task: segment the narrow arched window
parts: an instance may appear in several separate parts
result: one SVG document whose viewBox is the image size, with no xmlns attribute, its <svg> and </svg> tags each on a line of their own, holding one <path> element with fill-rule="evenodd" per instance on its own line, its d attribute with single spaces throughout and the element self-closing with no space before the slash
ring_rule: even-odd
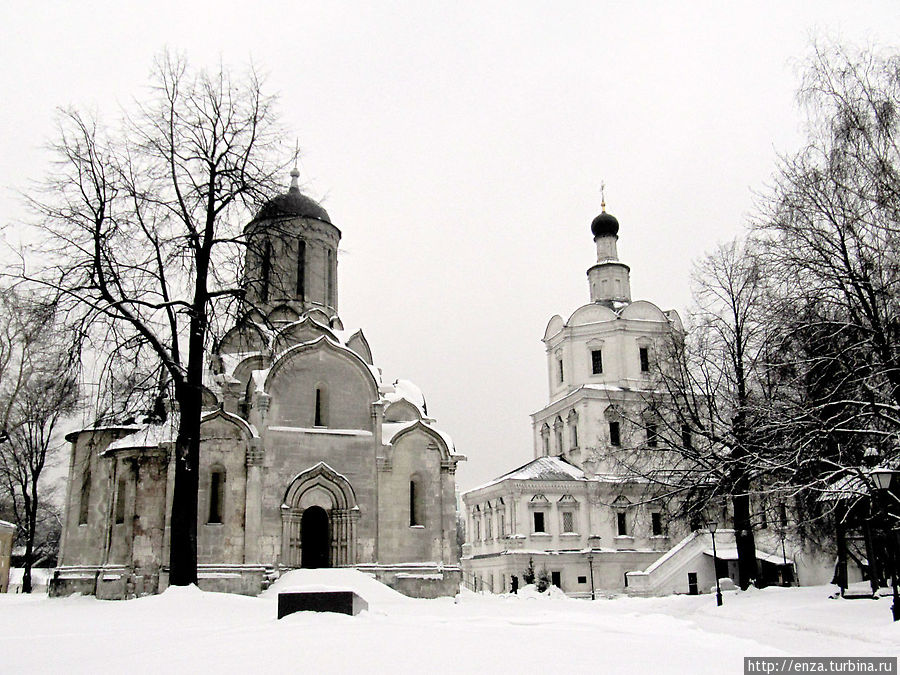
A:
<svg viewBox="0 0 900 675">
<path fill-rule="evenodd" d="M 299 300 L 305 300 L 305 274 L 306 242 L 301 237 L 298 241 L 297 275 L 296 293 Z"/>
<path fill-rule="evenodd" d="M 416 479 L 411 479 L 409 483 L 409 523 L 411 527 L 424 525 L 423 510 L 422 500 L 423 496 L 420 486 Z"/>
<path fill-rule="evenodd" d="M 125 505 L 127 486 L 126 477 L 119 477 L 117 485 L 116 503 L 115 512 L 115 524 L 123 524 L 125 520 Z"/>
<path fill-rule="evenodd" d="M 332 306 L 334 305 L 334 254 L 332 250 L 328 248 L 327 252 L 326 273 L 326 303 Z"/>
<path fill-rule="evenodd" d="M 320 386 L 317 386 L 315 392 L 314 426 L 327 426 L 327 393 L 324 387 Z"/>
<path fill-rule="evenodd" d="M 209 513 L 207 523 L 214 524 L 219 524 L 223 523 L 226 472 L 221 468 L 215 468 L 210 472 L 209 495 Z"/>
<path fill-rule="evenodd" d="M 91 486 L 91 471 L 89 463 L 83 474 L 80 498 L 79 513 L 79 524 L 88 524 L 88 519 L 90 498 Z"/>
<path fill-rule="evenodd" d="M 262 282 L 261 297 L 262 301 L 267 302 L 269 299 L 270 284 L 271 268 L 271 260 L 272 248 L 270 240 L 265 240 L 261 270 L 261 284 Z"/>
</svg>

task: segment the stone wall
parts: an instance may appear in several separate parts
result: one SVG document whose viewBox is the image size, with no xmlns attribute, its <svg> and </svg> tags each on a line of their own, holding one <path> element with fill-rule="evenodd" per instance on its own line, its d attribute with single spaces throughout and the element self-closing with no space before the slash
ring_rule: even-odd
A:
<svg viewBox="0 0 900 675">
<path fill-rule="evenodd" d="M 402 435 L 390 451 L 390 469 L 379 472 L 379 563 L 392 563 L 411 561 L 438 561 L 450 563 L 445 550 L 445 540 L 455 535 L 455 524 L 452 532 L 446 530 L 447 497 L 445 484 L 452 483 L 450 476 L 441 471 L 441 452 L 433 438 L 422 430 L 416 429 Z M 411 524 L 410 484 L 414 480 L 418 510 L 418 523 Z M 450 506 L 455 515 L 455 502 L 451 496 Z"/>
</svg>

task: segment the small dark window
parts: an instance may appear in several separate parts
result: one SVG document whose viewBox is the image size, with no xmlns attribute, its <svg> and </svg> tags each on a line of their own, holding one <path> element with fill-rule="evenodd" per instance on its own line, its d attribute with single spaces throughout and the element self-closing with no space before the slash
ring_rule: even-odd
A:
<svg viewBox="0 0 900 675">
<path fill-rule="evenodd" d="M 567 511 L 562 513 L 563 519 L 563 533 L 572 533 L 575 531 L 574 526 L 574 516 L 573 512 Z"/>
<path fill-rule="evenodd" d="M 639 350 L 640 357 L 641 371 L 644 372 L 649 372 L 650 368 L 649 361 L 649 349 L 646 347 L 641 347 Z"/>
<path fill-rule="evenodd" d="M 115 521 L 116 524 L 124 523 L 125 517 L 125 504 L 127 484 L 125 478 L 119 478 L 117 486 Z"/>
<path fill-rule="evenodd" d="M 760 529 L 768 529 L 768 515 L 766 511 L 766 507 L 765 503 L 762 503 L 760 511 Z"/>
<path fill-rule="evenodd" d="M 692 436 L 690 426 L 686 425 L 682 425 L 681 431 L 682 445 L 684 449 L 692 449 L 693 446 L 692 441 Z"/>
<path fill-rule="evenodd" d="M 561 572 L 557 571 L 551 571 L 551 583 L 558 588 L 561 588 Z"/>
<path fill-rule="evenodd" d="M 602 351 L 600 350 L 591 350 L 592 368 L 592 374 L 602 374 L 603 370 Z"/>
<path fill-rule="evenodd" d="M 409 486 L 410 526 L 418 526 L 423 524 L 420 516 L 420 505 L 419 503 L 420 495 L 418 495 L 417 485 L 415 480 L 410 480 Z"/>
<path fill-rule="evenodd" d="M 578 431 L 577 422 L 572 422 L 571 427 L 571 447 L 574 449 L 578 447 Z"/>
<path fill-rule="evenodd" d="M 91 480 L 92 480 L 90 467 L 89 464 L 83 473 L 79 509 L 79 524 L 87 524 L 88 520 L 91 488 Z"/>
<path fill-rule="evenodd" d="M 663 533 L 661 514 L 657 512 L 651 513 L 652 532 L 653 536 L 661 536 Z"/>
<path fill-rule="evenodd" d="M 297 276 L 297 282 L 296 287 L 297 297 L 301 300 L 305 300 L 305 279 L 306 257 L 306 242 L 302 238 L 298 240 Z"/>
<path fill-rule="evenodd" d="M 549 433 L 543 433 L 543 452 L 544 456 L 549 456 L 550 452 L 550 444 Z"/>
<path fill-rule="evenodd" d="M 703 529 L 703 524 L 701 514 L 697 513 L 693 513 L 690 517 L 689 525 L 691 530 L 695 531 Z"/>
<path fill-rule="evenodd" d="M 610 444 L 617 447 L 621 445 L 620 430 L 620 422 L 614 421 L 609 423 Z"/>
<path fill-rule="evenodd" d="M 780 527 L 785 528 L 788 522 L 786 506 L 783 502 L 779 504 L 779 511 Z"/>
<path fill-rule="evenodd" d="M 261 299 L 266 303 L 269 299 L 270 285 L 272 248 L 270 240 L 266 240 L 264 246 L 261 275 L 262 279 Z"/>
<path fill-rule="evenodd" d="M 626 512 L 617 512 L 617 534 L 620 536 L 627 536 Z"/>
<path fill-rule="evenodd" d="M 534 532 L 538 532 L 542 533 L 546 531 L 545 528 L 544 513 L 539 511 L 535 511 L 533 515 L 534 521 Z"/>
<path fill-rule="evenodd" d="M 315 391 L 315 401 L 314 422 L 314 426 L 318 427 L 322 426 L 326 426 L 326 411 L 327 405 L 326 398 L 326 394 L 322 387 L 317 387 Z"/>
<path fill-rule="evenodd" d="M 210 475 L 209 500 L 209 512 L 208 523 L 213 524 L 221 524 L 223 520 L 224 492 L 225 482 L 225 472 L 221 470 L 213 470 Z"/>
<path fill-rule="evenodd" d="M 648 423 L 646 428 L 647 434 L 647 443 L 648 447 L 658 447 L 658 427 L 656 423 Z"/>
<path fill-rule="evenodd" d="M 564 371 L 563 360 L 559 358 L 558 363 L 558 375 L 559 383 L 563 383 L 564 381 Z"/>
<path fill-rule="evenodd" d="M 587 577 L 585 576 L 578 576 L 578 584 L 586 584 L 587 582 Z"/>
</svg>

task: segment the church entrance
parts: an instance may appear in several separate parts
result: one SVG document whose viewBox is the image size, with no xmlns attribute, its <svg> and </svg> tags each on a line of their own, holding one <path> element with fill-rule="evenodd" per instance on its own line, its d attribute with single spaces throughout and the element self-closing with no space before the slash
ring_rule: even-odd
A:
<svg viewBox="0 0 900 675">
<path fill-rule="evenodd" d="M 357 525 L 360 511 L 352 488 L 346 478 L 321 461 L 316 465 L 297 475 L 288 486 L 282 504 L 282 544 L 281 565 L 288 568 L 302 567 L 306 568 L 337 567 L 353 565 L 357 560 Z"/>
<path fill-rule="evenodd" d="M 329 554 L 330 544 L 329 520 L 327 512 L 321 506 L 310 506 L 303 511 L 300 524 L 301 534 L 301 568 L 322 568 L 330 566 Z"/>
</svg>

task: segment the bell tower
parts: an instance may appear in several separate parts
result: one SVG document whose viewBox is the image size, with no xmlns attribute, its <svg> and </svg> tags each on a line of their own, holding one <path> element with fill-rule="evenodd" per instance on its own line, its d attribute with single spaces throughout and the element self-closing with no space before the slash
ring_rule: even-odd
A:
<svg viewBox="0 0 900 675">
<path fill-rule="evenodd" d="M 592 221 L 591 228 L 597 252 L 597 263 L 587 270 L 591 302 L 600 303 L 612 308 L 615 303 L 631 303 L 630 274 L 629 266 L 619 261 L 617 251 L 619 224 L 618 220 L 606 211 L 605 196 L 601 202 L 601 213 Z"/>
</svg>

